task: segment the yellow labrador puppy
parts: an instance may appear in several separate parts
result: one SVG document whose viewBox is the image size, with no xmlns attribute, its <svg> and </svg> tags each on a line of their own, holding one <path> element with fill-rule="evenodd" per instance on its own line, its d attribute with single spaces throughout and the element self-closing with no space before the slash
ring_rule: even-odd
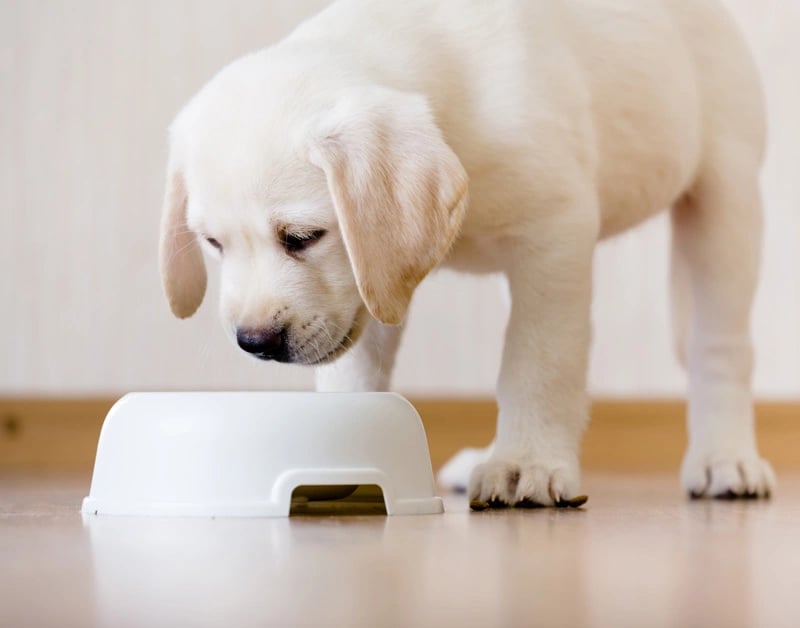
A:
<svg viewBox="0 0 800 628">
<path fill-rule="evenodd" d="M 180 112 L 171 128 L 171 151 L 161 237 L 161 264 L 166 295 L 176 316 L 190 317 L 203 300 L 206 282 L 202 249 L 221 260 L 221 313 L 242 350 L 262 359 L 321 366 L 341 357 L 340 368 L 320 370 L 321 390 L 369 390 L 386 388 L 407 307 L 417 285 L 437 266 L 506 274 L 513 299 L 498 387 L 499 414 L 496 439 L 489 458 L 471 472 L 470 497 L 509 504 L 528 501 L 551 506 L 579 493 L 579 444 L 588 416 L 585 387 L 591 323 L 592 259 L 596 243 L 671 207 L 673 222 L 677 344 L 689 370 L 689 445 L 682 469 L 683 488 L 694 496 L 767 496 L 773 488 L 774 475 L 757 451 L 750 387 L 752 363 L 749 316 L 759 265 L 761 210 L 758 175 L 764 149 L 764 110 L 758 76 L 736 26 L 717 0 L 403 0 L 339 0 L 274 46 L 239 59 L 221 71 Z"/>
</svg>

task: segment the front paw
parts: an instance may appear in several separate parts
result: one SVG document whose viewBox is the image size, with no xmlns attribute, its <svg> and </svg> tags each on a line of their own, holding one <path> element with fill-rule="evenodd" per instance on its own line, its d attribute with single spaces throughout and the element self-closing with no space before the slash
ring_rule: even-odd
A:
<svg viewBox="0 0 800 628">
<path fill-rule="evenodd" d="M 682 486 L 692 498 L 712 497 L 717 498 L 746 498 L 769 497 L 774 490 L 776 482 L 774 473 L 769 463 L 759 457 L 757 452 L 755 450 L 731 455 L 720 455 L 706 454 L 690 451 L 684 457 L 681 472 Z"/>
<path fill-rule="evenodd" d="M 579 483 L 579 466 L 576 458 L 552 459 L 545 459 L 534 456 L 512 456 L 494 455 L 487 462 L 477 466 L 472 473 L 469 485 L 469 496 L 471 501 L 493 507 L 514 506 L 529 507 L 544 506 L 581 505 L 585 500 L 578 499 Z"/>
</svg>

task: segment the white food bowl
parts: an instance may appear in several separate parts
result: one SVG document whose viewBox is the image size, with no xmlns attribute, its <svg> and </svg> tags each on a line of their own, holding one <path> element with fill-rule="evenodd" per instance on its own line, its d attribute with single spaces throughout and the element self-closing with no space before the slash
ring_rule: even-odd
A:
<svg viewBox="0 0 800 628">
<path fill-rule="evenodd" d="M 306 499 L 341 497 L 359 485 L 377 485 L 382 490 L 387 515 L 433 514 L 443 512 L 442 499 L 436 496 L 425 432 L 415 408 L 401 396 L 389 393 L 178 392 L 174 393 L 130 393 L 118 401 L 108 413 L 101 431 L 89 497 L 84 498 L 82 512 L 88 515 L 225 516 L 289 516 L 293 492 L 299 487 L 352 487 L 303 489 Z"/>
</svg>

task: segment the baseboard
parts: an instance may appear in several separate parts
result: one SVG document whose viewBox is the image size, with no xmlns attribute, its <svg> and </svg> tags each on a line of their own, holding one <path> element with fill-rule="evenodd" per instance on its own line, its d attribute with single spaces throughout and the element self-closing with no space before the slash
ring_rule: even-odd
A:
<svg viewBox="0 0 800 628">
<path fill-rule="evenodd" d="M 60 399 L 0 398 L 0 470 L 15 467 L 74 470 L 91 468 L 103 419 L 114 399 Z M 584 440 L 582 455 L 583 467 L 588 470 L 617 471 L 674 470 L 679 466 L 686 440 L 684 422 L 685 405 L 681 402 L 641 400 L 621 401 L 598 400 L 593 405 L 591 423 Z M 491 441 L 494 431 L 496 407 L 492 400 L 413 400 L 426 427 L 433 466 L 437 468 L 462 447 L 484 445 Z M 800 402 L 763 402 L 756 405 L 758 435 L 761 451 L 777 469 L 800 469 Z"/>
</svg>

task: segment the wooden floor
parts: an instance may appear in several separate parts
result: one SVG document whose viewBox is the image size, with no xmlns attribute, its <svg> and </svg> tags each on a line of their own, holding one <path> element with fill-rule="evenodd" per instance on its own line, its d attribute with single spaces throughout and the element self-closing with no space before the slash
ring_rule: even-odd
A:
<svg viewBox="0 0 800 628">
<path fill-rule="evenodd" d="M 446 514 L 412 517 L 354 516 L 227 520 L 81 518 L 77 509 L 88 488 L 88 475 L 25 474 L 6 470 L 0 474 L 0 626 L 20 628 L 31 626 L 186 627 L 306 626 L 391 627 L 428 626 L 481 627 L 510 626 L 647 628 L 660 627 L 795 627 L 800 625 L 800 476 L 783 474 L 778 495 L 770 502 L 689 502 L 678 492 L 675 475 L 588 475 L 583 484 L 591 499 L 583 510 L 490 511 L 471 514 L 463 497 L 446 497 Z"/>
</svg>

